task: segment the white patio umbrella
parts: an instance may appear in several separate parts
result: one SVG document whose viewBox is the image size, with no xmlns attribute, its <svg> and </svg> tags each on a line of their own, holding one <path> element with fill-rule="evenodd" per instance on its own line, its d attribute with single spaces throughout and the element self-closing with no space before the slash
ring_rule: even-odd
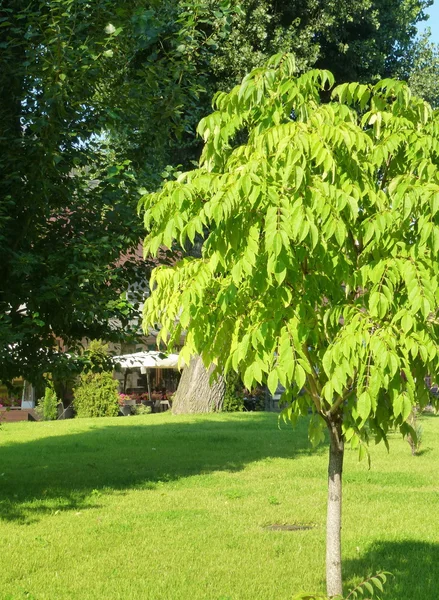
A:
<svg viewBox="0 0 439 600">
<path fill-rule="evenodd" d="M 131 368 L 135 367 L 140 368 L 177 368 L 178 364 L 178 354 L 173 354 L 167 355 L 158 351 L 144 351 L 135 353 L 117 356 L 113 357 L 113 361 L 122 368 Z"/>
</svg>

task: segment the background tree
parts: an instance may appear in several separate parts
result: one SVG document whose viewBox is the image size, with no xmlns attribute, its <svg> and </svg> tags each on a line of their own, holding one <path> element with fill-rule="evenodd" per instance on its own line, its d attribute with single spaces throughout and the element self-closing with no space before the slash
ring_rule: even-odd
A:
<svg viewBox="0 0 439 600">
<path fill-rule="evenodd" d="M 118 340 L 136 333 L 136 306 L 126 298 L 126 289 L 149 279 L 149 265 L 140 260 L 137 252 L 143 233 L 136 211 L 138 186 L 147 184 L 153 187 L 166 160 L 158 160 L 149 147 L 143 147 L 143 157 L 137 158 L 124 139 L 124 134 L 138 111 L 141 100 L 147 106 L 143 134 L 151 133 L 154 122 L 155 139 L 177 136 L 179 131 L 179 108 L 185 95 L 197 98 L 197 82 L 192 88 L 184 74 L 193 69 L 186 56 L 178 50 L 179 36 L 188 37 L 194 26 L 188 11 L 183 12 L 170 29 L 166 9 L 161 14 L 161 54 L 149 60 L 141 73 L 136 66 L 140 50 L 152 36 L 146 3 L 117 3 L 104 0 L 92 4 L 79 0 L 72 0 L 64 3 L 14 0 L 1 13 L 2 68 L 0 78 L 2 101 L 0 106 L 2 195 L 0 205 L 0 250 L 2 258 L 0 269 L 0 379 L 6 381 L 20 374 L 33 381 L 40 373 L 53 368 L 55 337 L 74 350 L 84 337 Z M 174 99 L 166 98 L 166 90 L 179 79 Z M 155 119 L 159 103 L 165 118 Z M 155 81 L 161 81 L 161 89 L 154 91 Z M 163 144 L 156 148 L 160 158 Z M 173 4 L 164 2 L 164 10 Z"/>
<path fill-rule="evenodd" d="M 182 138 L 192 111 L 198 110 L 197 100 L 203 88 L 205 60 L 199 57 L 203 44 L 208 45 L 207 26 L 221 37 L 228 26 L 229 5 L 207 11 L 204 3 L 136 2 L 119 3 L 104 0 L 91 4 L 82 0 L 52 2 L 13 0 L 0 14 L 2 61 L 0 76 L 0 98 L 2 196 L 0 203 L 0 250 L 2 257 L 0 269 L 0 380 L 6 381 L 21 374 L 34 381 L 42 372 L 53 369 L 55 336 L 74 351 L 84 337 L 118 340 L 136 333 L 136 306 L 127 301 L 126 290 L 148 279 L 150 266 L 141 261 L 137 251 L 144 232 L 136 213 L 139 186 L 156 187 L 164 167 L 176 157 L 176 150 L 187 153 L 187 165 L 191 157 Z"/>
<path fill-rule="evenodd" d="M 50 366 L 55 336 L 72 347 L 85 336 L 115 339 L 129 323 L 133 311 L 121 294 L 138 271 L 147 272 L 146 267 L 138 267 L 130 257 L 141 236 L 135 217 L 135 201 L 133 179 L 128 162 L 120 160 L 98 136 L 107 108 L 100 104 L 111 76 L 111 53 L 117 32 L 108 33 L 104 30 L 108 23 L 104 2 L 95 3 L 93 11 L 85 2 L 21 2 L 17 1 L 2 9 L 2 53 L 0 121 L 2 130 L 0 168 L 2 180 L 0 252 L 2 257 L 0 269 L 0 379 L 6 380 L 22 374 L 31 380 Z"/>
<path fill-rule="evenodd" d="M 238 2 L 207 0 L 193 0 L 189 2 L 162 2 L 139 3 L 133 20 L 134 28 L 127 29 L 131 57 L 116 88 L 112 105 L 117 115 L 116 125 L 125 124 L 125 138 L 131 151 L 130 158 L 140 167 L 148 166 L 156 184 L 161 184 L 158 176 L 165 165 L 182 165 L 186 168 L 199 159 L 201 144 L 195 135 L 196 126 L 201 118 L 210 112 L 212 99 L 217 90 L 228 91 L 250 70 L 263 64 L 273 52 L 294 52 L 299 73 L 315 66 L 332 70 L 340 82 L 356 80 L 369 81 L 398 75 L 412 49 L 418 22 L 425 18 L 424 9 L 431 5 L 431 0 L 416 0 L 402 3 L 398 0 L 377 0 L 329 3 L 316 0 L 280 2 L 276 0 L 242 0 Z M 179 56 L 178 66 L 168 67 L 173 56 Z M 172 121 L 171 136 L 167 131 Z M 114 25 L 123 24 L 122 17 Z"/>
<path fill-rule="evenodd" d="M 430 103 L 436 109 L 439 105 L 439 50 L 438 45 L 429 41 L 430 31 L 427 31 L 414 46 L 411 52 L 411 68 L 407 78 L 412 92 Z"/>
<path fill-rule="evenodd" d="M 387 444 L 388 429 L 398 427 L 403 435 L 415 434 L 407 421 L 413 406 L 429 401 L 423 378 L 438 369 L 438 264 L 436 258 L 439 247 L 439 126 L 437 115 L 423 100 L 412 98 L 406 83 L 384 79 L 375 85 L 345 84 L 332 91 L 332 101 L 322 105 L 320 93 L 334 85 L 331 73 L 317 70 L 296 77 L 292 56 L 275 56 L 265 68 L 256 69 L 228 94 L 217 94 L 214 113 L 200 122 L 199 129 L 205 144 L 199 167 L 166 184 L 162 191 L 144 197 L 145 221 L 149 233 L 145 241 L 146 250 L 154 254 L 161 245 L 171 246 L 175 238 L 181 244 L 208 229 L 200 258 L 187 257 L 173 267 L 158 267 L 152 274 L 152 293 L 145 303 L 144 327 L 161 322 L 161 338 L 172 348 L 185 328 L 188 334 L 181 355 L 187 362 L 192 354 L 201 354 L 206 365 L 215 365 L 218 372 L 239 371 L 247 388 L 265 381 L 273 393 L 280 381 L 291 404 L 284 414 L 293 421 L 312 410 L 308 433 L 313 444 L 323 440 L 325 428 L 329 436 L 327 544 L 327 590 L 330 598 L 342 594 L 341 537 L 342 472 L 345 443 L 366 453 L 365 441 L 372 437 Z"/>
<path fill-rule="evenodd" d="M 209 379 L 214 369 L 213 365 L 206 368 L 200 356 L 192 356 L 188 365 L 184 369 L 176 392 L 173 397 L 172 408 L 174 414 L 213 412 L 221 411 L 225 394 L 226 384 L 223 376 L 220 373 L 214 382 Z"/>
</svg>

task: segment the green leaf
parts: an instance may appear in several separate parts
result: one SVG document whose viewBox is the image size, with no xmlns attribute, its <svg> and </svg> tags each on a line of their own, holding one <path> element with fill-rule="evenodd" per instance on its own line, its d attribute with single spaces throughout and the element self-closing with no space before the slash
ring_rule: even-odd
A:
<svg viewBox="0 0 439 600">
<path fill-rule="evenodd" d="M 283 245 L 281 233 L 277 232 L 274 237 L 273 244 L 273 248 L 274 254 L 276 258 L 278 257 L 282 249 Z"/>
<path fill-rule="evenodd" d="M 374 594 L 374 590 L 373 587 L 371 583 L 367 581 L 366 580 L 363 584 L 363 585 L 373 597 Z"/>
<path fill-rule="evenodd" d="M 300 390 L 304 387 L 306 380 L 306 374 L 304 369 L 299 365 L 301 364 L 296 364 L 295 370 L 294 373 L 294 379 L 298 389 Z"/>
<path fill-rule="evenodd" d="M 381 580 L 377 577 L 373 577 L 372 576 L 371 581 L 375 586 L 377 588 L 382 592 L 384 591 L 383 586 Z"/>
<path fill-rule="evenodd" d="M 399 394 L 394 398 L 393 403 L 393 412 L 395 416 L 396 417 L 397 417 L 402 414 L 403 410 L 404 396 L 401 394 Z"/>
<path fill-rule="evenodd" d="M 401 321 L 401 325 L 404 332 L 404 333 L 408 333 L 412 328 L 414 323 L 413 320 L 412 315 L 411 317 L 410 313 L 406 312 L 402 318 Z"/>
<path fill-rule="evenodd" d="M 243 381 L 246 388 L 246 389 L 251 390 L 253 386 L 254 380 L 254 373 L 253 368 L 254 370 L 254 365 L 252 362 L 247 368 L 244 375 Z"/>
<path fill-rule="evenodd" d="M 346 237 L 346 228 L 344 224 L 340 219 L 337 223 L 335 231 L 335 236 L 338 243 L 341 248 L 344 245 Z"/>
<path fill-rule="evenodd" d="M 357 404 L 357 408 L 358 414 L 362 420 L 363 425 L 368 418 L 371 412 L 372 404 L 371 398 L 369 392 L 365 391 L 358 397 Z"/>
<path fill-rule="evenodd" d="M 268 377 L 267 382 L 267 386 L 271 394 L 274 395 L 277 389 L 279 380 L 278 379 L 278 375 L 276 371 L 271 371 Z"/>
<path fill-rule="evenodd" d="M 406 421 L 410 415 L 413 407 L 411 402 L 407 394 L 403 394 L 402 397 L 402 401 L 401 412 L 403 420 L 404 421 Z"/>
<path fill-rule="evenodd" d="M 370 459 L 369 455 L 368 450 L 365 444 L 361 443 L 360 444 L 358 450 L 359 450 L 358 457 L 359 462 L 363 461 L 366 458 L 368 458 L 370 463 Z"/>
</svg>

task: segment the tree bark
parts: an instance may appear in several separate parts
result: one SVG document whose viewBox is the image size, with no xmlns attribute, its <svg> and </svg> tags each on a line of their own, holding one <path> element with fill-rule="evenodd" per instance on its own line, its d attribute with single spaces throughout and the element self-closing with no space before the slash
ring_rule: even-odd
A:
<svg viewBox="0 0 439 600">
<path fill-rule="evenodd" d="M 330 437 L 328 476 L 327 530 L 326 533 L 326 576 L 327 594 L 331 599 L 335 596 L 342 596 L 343 591 L 342 584 L 341 539 L 342 490 L 342 476 L 344 452 L 344 445 L 341 427 L 341 419 L 335 417 L 328 420 L 328 426 Z"/>
<path fill-rule="evenodd" d="M 193 356 L 189 364 L 183 371 L 178 388 L 173 400 L 173 413 L 175 414 L 216 412 L 221 410 L 225 393 L 225 382 L 223 377 L 219 376 L 211 385 L 209 380 L 211 374 L 214 369 L 214 364 L 206 369 L 200 356 Z"/>
</svg>

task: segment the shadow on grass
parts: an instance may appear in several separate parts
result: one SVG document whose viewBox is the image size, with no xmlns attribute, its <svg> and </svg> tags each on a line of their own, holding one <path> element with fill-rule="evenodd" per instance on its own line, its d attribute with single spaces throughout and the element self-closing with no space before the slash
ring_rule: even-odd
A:
<svg viewBox="0 0 439 600">
<path fill-rule="evenodd" d="M 381 570 L 390 572 L 394 575 L 388 579 L 383 597 L 392 600 L 431 600 L 438 598 L 439 566 L 439 544 L 434 544 L 413 540 L 404 541 L 378 542 L 371 546 L 366 554 L 355 560 L 348 560 L 344 562 L 344 577 L 350 579 L 357 577 L 363 579 L 370 574 Z"/>
<path fill-rule="evenodd" d="M 305 422 L 294 431 L 288 425 L 279 430 L 276 415 L 262 413 L 255 415 L 230 416 L 226 419 L 203 418 L 190 421 L 160 422 L 149 416 L 106 425 L 104 421 L 94 421 L 86 432 L 71 432 L 64 435 L 45 437 L 21 443 L 15 442 L 0 447 L 1 470 L 0 477 L 0 519 L 17 520 L 28 523 L 45 513 L 52 513 L 58 510 L 76 510 L 95 507 L 102 492 L 119 491 L 136 488 L 151 489 L 163 482 L 218 471 L 239 471 L 251 462 L 280 457 L 289 458 L 313 452 L 307 439 Z"/>
</svg>

